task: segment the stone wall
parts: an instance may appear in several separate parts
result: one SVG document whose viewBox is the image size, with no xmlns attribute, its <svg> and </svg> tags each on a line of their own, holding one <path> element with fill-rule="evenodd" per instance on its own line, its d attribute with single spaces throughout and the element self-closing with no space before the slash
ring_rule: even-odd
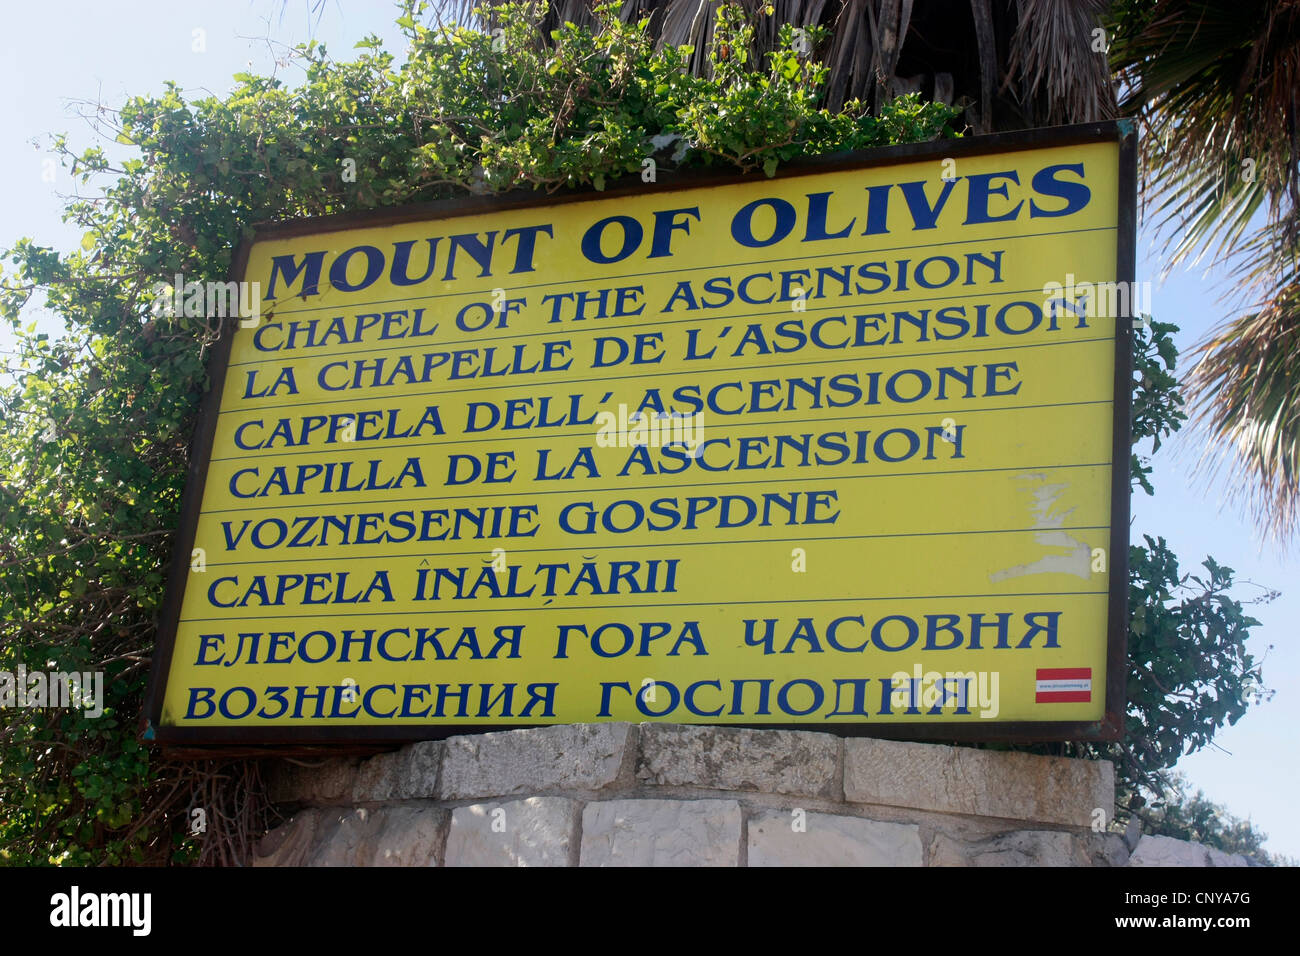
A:
<svg viewBox="0 0 1300 956">
<path fill-rule="evenodd" d="M 1114 775 L 1110 763 L 800 732 L 647 724 L 610 723 L 560 726 L 475 735 L 419 743 L 364 760 L 278 761 L 272 772 L 272 797 L 290 819 L 263 837 L 253 865 L 562 866 L 725 866 L 856 865 L 906 866 L 1145 865 L 1243 866 L 1246 859 L 1169 838 L 1093 831 L 1093 821 L 1114 815 Z"/>
</svg>

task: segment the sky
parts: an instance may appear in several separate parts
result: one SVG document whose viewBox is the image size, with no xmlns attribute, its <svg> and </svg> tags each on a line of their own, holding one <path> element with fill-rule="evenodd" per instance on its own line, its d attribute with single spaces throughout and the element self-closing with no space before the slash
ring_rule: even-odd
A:
<svg viewBox="0 0 1300 956">
<path fill-rule="evenodd" d="M 76 103 L 118 106 L 130 96 L 162 92 L 165 80 L 176 80 L 190 97 L 228 92 L 234 73 L 249 70 L 294 78 L 293 71 L 275 63 L 285 48 L 314 36 L 337 58 L 345 60 L 362 37 L 376 33 L 398 55 L 405 45 L 394 24 L 398 5 L 376 0 L 169 0 L 112 4 L 67 0 L 12 5 L 0 39 L 0 121 L 0 175 L 11 188 L 0 206 L 0 249 L 22 236 L 67 251 L 81 241 L 77 229 L 61 222 L 63 199 L 75 189 L 65 170 L 47 167 L 49 135 L 65 131 L 77 149 L 96 143 Z M 1300 724 L 1300 656 L 1300 546 L 1286 553 L 1262 540 L 1247 515 L 1221 503 L 1224 487 L 1195 478 L 1193 467 L 1202 446 L 1186 431 L 1166 444 L 1154 459 L 1155 497 L 1134 493 L 1132 538 L 1163 536 L 1188 573 L 1208 555 L 1234 569 L 1243 585 L 1234 592 L 1240 601 L 1252 600 L 1270 589 L 1283 592 L 1274 602 L 1247 607 L 1260 622 L 1246 646 L 1263 663 L 1264 682 L 1276 695 L 1218 734 L 1211 746 L 1178 762 L 1191 785 L 1268 834 L 1267 850 L 1300 858 L 1300 815 L 1295 814 L 1293 794 L 1300 789 L 1300 763 L 1295 758 L 1294 727 Z M 1217 300 L 1224 289 L 1224 273 L 1196 268 L 1181 271 L 1153 287 L 1151 312 L 1157 320 L 1180 326 L 1177 343 L 1182 354 L 1231 313 Z M 1148 229 L 1140 234 L 1139 280 L 1157 281 L 1162 266 Z M 0 351 L 12 347 L 0 333 Z"/>
</svg>

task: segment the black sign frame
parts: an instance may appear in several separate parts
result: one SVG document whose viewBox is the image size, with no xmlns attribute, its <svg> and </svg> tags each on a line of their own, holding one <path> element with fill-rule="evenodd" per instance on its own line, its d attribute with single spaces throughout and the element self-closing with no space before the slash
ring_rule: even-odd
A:
<svg viewBox="0 0 1300 956">
<path fill-rule="evenodd" d="M 175 756 L 254 755 L 270 753 L 366 752 L 418 740 L 435 740 L 457 735 L 550 726 L 555 723 L 505 724 L 349 725 L 253 727 L 163 727 L 161 717 L 201 507 L 237 319 L 227 319 L 209 360 L 210 388 L 202 399 L 191 451 L 178 531 L 175 538 L 140 731 L 141 740 L 159 743 Z M 725 723 L 718 726 L 758 729 L 810 731 L 901 740 L 986 742 L 1115 741 L 1123 737 L 1127 698 L 1128 572 L 1133 322 L 1131 294 L 1115 322 L 1111 514 L 1105 716 L 1099 721 L 1043 721 L 899 723 Z M 1109 121 L 909 144 L 807 158 L 778 169 L 774 179 L 819 173 L 1064 146 L 1114 142 L 1119 146 L 1116 282 L 1134 288 L 1136 260 L 1137 127 L 1130 118 Z M 353 228 L 383 226 L 455 216 L 755 181 L 756 176 L 695 170 L 660 173 L 656 183 L 645 183 L 636 174 L 611 183 L 605 190 L 579 189 L 548 196 L 527 189 L 490 197 L 467 197 L 384 209 L 274 222 L 260 226 L 235 249 L 228 280 L 243 281 L 251 247 L 257 242 Z"/>
</svg>

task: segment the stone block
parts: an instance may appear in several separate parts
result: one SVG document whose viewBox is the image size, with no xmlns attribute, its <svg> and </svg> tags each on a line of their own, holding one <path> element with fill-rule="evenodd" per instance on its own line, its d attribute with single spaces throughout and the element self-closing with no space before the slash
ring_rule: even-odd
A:
<svg viewBox="0 0 1300 956">
<path fill-rule="evenodd" d="M 577 832 L 581 803 L 564 797 L 532 797 L 499 804 L 484 803 L 456 808 L 452 814 L 445 855 L 445 866 L 568 866 L 577 861 Z"/>
<path fill-rule="evenodd" d="M 1196 842 L 1179 840 L 1171 837 L 1143 834 L 1128 862 L 1129 867 L 1233 867 L 1248 866 L 1249 862 L 1244 856 L 1229 854 Z"/>
<path fill-rule="evenodd" d="M 381 818 L 379 827 L 369 845 L 358 849 L 358 866 L 397 866 L 408 867 L 443 866 L 443 846 L 450 815 L 446 809 L 408 806 L 385 808 L 377 812 Z"/>
<path fill-rule="evenodd" d="M 630 799 L 589 803 L 583 811 L 580 866 L 684 866 L 737 867 L 740 861 L 742 813 L 739 803 L 729 800 L 705 800 L 691 801 Z"/>
<path fill-rule="evenodd" d="M 1244 855 L 1228 853 L 1212 847 L 1206 847 L 1211 867 L 1248 867 L 1251 863 Z"/>
<path fill-rule="evenodd" d="M 922 848 L 917 825 L 892 823 L 821 813 L 806 813 L 801 819 L 782 811 L 763 811 L 750 819 L 748 827 L 748 866 L 753 867 L 788 866 L 865 866 L 918 867 L 922 865 Z"/>
<path fill-rule="evenodd" d="M 1087 866 L 1091 864 L 1087 854 L 1070 833 L 1058 831 L 1013 831 L 978 841 L 964 841 L 939 832 L 930 839 L 928 865 L 934 867 L 1030 867 L 1041 866 L 1058 867 Z"/>
<path fill-rule="evenodd" d="M 1131 852 L 1128 845 L 1126 836 L 1112 832 L 1079 834 L 1075 838 L 1089 861 L 1089 865 L 1097 867 L 1117 867 L 1126 865 Z"/>
<path fill-rule="evenodd" d="M 630 775 L 634 726 L 626 723 L 564 725 L 448 738 L 439 788 L 442 799 L 455 800 L 552 792 L 565 790 L 592 791 L 609 786 L 625 774 Z"/>
<path fill-rule="evenodd" d="M 438 791 L 438 781 L 444 745 L 442 741 L 424 741 L 408 745 L 395 752 L 375 756 L 361 763 L 355 772 L 352 799 L 357 802 L 380 802 L 396 800 L 436 798 Z"/>
<path fill-rule="evenodd" d="M 844 793 L 846 801 L 1041 823 L 1088 827 L 1098 806 L 1111 818 L 1114 808 L 1114 770 L 1110 762 L 1062 758 L 923 743 L 912 743 L 858 738 L 845 741 Z"/>
<path fill-rule="evenodd" d="M 821 733 L 681 726 L 649 723 L 640 725 L 640 757 L 636 775 L 639 782 L 673 786 L 688 786 L 731 791 L 749 791 L 836 799 L 836 782 L 840 743 L 837 737 Z"/>
<path fill-rule="evenodd" d="M 449 815 L 446 810 L 430 807 L 391 807 L 378 809 L 315 809 L 303 811 L 286 824 L 264 837 L 253 862 L 256 866 L 441 866 L 442 846 Z"/>
<path fill-rule="evenodd" d="M 288 821 L 264 834 L 254 850 L 252 865 L 258 867 L 302 866 L 311 854 L 321 811 L 316 809 L 304 809 L 293 815 Z"/>
</svg>

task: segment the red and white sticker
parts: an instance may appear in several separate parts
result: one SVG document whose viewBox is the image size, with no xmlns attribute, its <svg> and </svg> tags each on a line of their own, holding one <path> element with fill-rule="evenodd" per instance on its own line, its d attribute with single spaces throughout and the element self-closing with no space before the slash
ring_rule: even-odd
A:
<svg viewBox="0 0 1300 956">
<path fill-rule="evenodd" d="M 1058 702 L 1063 703 L 1091 702 L 1091 668 L 1041 668 L 1036 670 L 1036 703 Z"/>
</svg>

